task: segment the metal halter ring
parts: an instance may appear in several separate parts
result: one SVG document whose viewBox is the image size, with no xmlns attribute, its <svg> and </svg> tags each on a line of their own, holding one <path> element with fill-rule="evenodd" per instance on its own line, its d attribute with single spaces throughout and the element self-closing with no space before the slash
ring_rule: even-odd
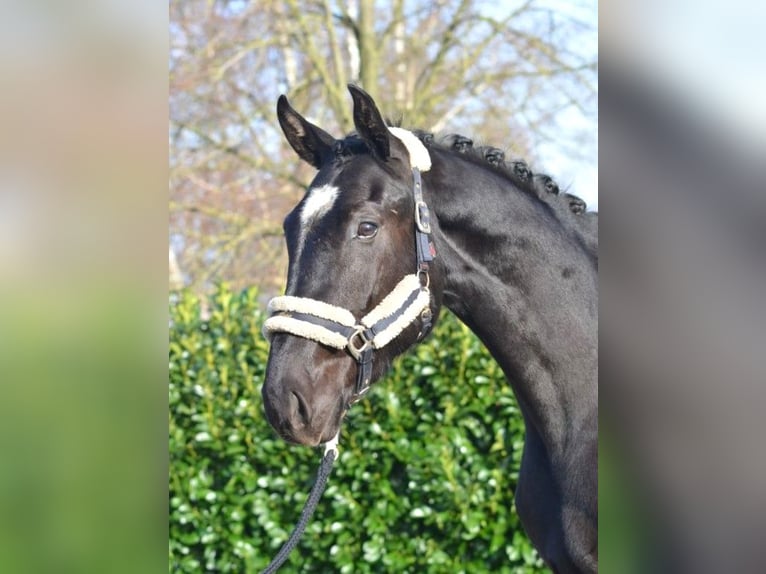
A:
<svg viewBox="0 0 766 574">
<path fill-rule="evenodd" d="M 429 234 L 431 233 L 430 220 L 430 215 L 428 207 L 424 200 L 416 201 L 415 208 L 415 220 L 417 229 L 423 233 Z"/>
<path fill-rule="evenodd" d="M 426 291 L 430 290 L 429 289 L 430 283 L 430 277 L 429 273 L 427 269 L 420 269 L 416 272 L 418 277 L 421 281 L 421 288 Z M 425 282 L 423 282 L 423 278 L 425 278 Z"/>
<path fill-rule="evenodd" d="M 354 331 L 348 338 L 347 347 L 351 355 L 358 361 L 360 361 L 361 355 L 364 351 L 371 347 L 372 341 L 367 338 L 364 333 L 367 327 L 361 326 L 356 326 Z M 357 341 L 361 341 L 361 345 L 357 346 Z"/>
</svg>

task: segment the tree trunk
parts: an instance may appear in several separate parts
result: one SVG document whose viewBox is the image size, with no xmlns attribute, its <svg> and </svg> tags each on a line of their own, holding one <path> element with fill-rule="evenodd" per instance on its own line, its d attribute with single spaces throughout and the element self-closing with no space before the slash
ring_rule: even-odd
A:
<svg viewBox="0 0 766 574">
<path fill-rule="evenodd" d="M 373 0 L 360 0 L 359 5 L 359 25 L 360 77 L 363 88 L 375 99 L 377 99 L 378 55 L 374 25 L 375 23 L 375 8 Z"/>
</svg>

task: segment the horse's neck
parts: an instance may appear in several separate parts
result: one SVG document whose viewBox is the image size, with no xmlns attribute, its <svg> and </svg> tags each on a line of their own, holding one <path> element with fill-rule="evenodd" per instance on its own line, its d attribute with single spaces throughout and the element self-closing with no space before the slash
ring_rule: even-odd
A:
<svg viewBox="0 0 766 574">
<path fill-rule="evenodd" d="M 503 369 L 514 388 L 527 421 L 534 424 L 544 441 L 552 445 L 562 444 L 566 433 L 590 424 L 597 405 L 597 301 L 596 272 L 591 258 L 578 241 L 558 223 L 551 211 L 533 196 L 512 188 L 508 183 L 492 173 L 481 174 L 474 185 L 447 169 L 433 174 L 433 183 L 437 185 L 432 200 L 439 225 L 436 238 L 439 262 L 444 275 L 444 303 L 479 336 Z"/>
</svg>

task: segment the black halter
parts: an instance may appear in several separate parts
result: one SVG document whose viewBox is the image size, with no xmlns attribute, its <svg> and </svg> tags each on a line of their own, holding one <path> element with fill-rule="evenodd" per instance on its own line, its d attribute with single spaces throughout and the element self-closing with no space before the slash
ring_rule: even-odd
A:
<svg viewBox="0 0 766 574">
<path fill-rule="evenodd" d="M 436 255 L 431 237 L 430 212 L 423 198 L 421 174 L 418 168 L 412 168 L 415 213 L 416 273 L 404 277 L 383 301 L 358 322 L 349 311 L 326 303 L 306 298 L 286 296 L 273 298 L 269 304 L 270 318 L 264 323 L 264 331 L 267 336 L 272 333 L 283 332 L 314 340 L 335 348 L 347 350 L 358 364 L 356 384 L 348 406 L 358 402 L 370 388 L 374 350 L 384 346 L 399 334 L 404 327 L 419 319 L 421 324 L 418 339 L 430 331 L 432 320 L 430 305 L 429 277 L 430 263 Z"/>
</svg>

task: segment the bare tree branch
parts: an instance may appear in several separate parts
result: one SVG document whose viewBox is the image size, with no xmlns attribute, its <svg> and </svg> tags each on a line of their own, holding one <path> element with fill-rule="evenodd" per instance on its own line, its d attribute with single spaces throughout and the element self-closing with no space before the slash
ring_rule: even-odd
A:
<svg viewBox="0 0 766 574">
<path fill-rule="evenodd" d="M 315 170 L 297 159 L 285 143 L 275 118 L 275 98 L 284 92 L 306 117 L 338 136 L 354 128 L 346 82 L 360 82 L 388 117 L 402 114 L 409 126 L 463 132 L 510 148 L 514 154 L 531 154 L 536 145 L 556 139 L 565 152 L 578 157 L 595 146 L 595 136 L 576 133 L 562 139 L 556 118 L 574 110 L 588 118 L 596 118 L 597 62 L 594 54 L 584 54 L 576 40 L 594 32 L 585 24 L 527 0 L 511 9 L 498 4 L 495 16 L 478 0 L 288 0 L 282 4 L 262 0 L 231 4 L 170 0 L 170 232 L 173 246 L 168 261 L 175 277 L 198 289 L 207 289 L 213 280 L 226 279 L 238 288 L 253 283 L 278 291 L 287 265 L 281 239 L 281 221 L 302 196 Z"/>
</svg>

